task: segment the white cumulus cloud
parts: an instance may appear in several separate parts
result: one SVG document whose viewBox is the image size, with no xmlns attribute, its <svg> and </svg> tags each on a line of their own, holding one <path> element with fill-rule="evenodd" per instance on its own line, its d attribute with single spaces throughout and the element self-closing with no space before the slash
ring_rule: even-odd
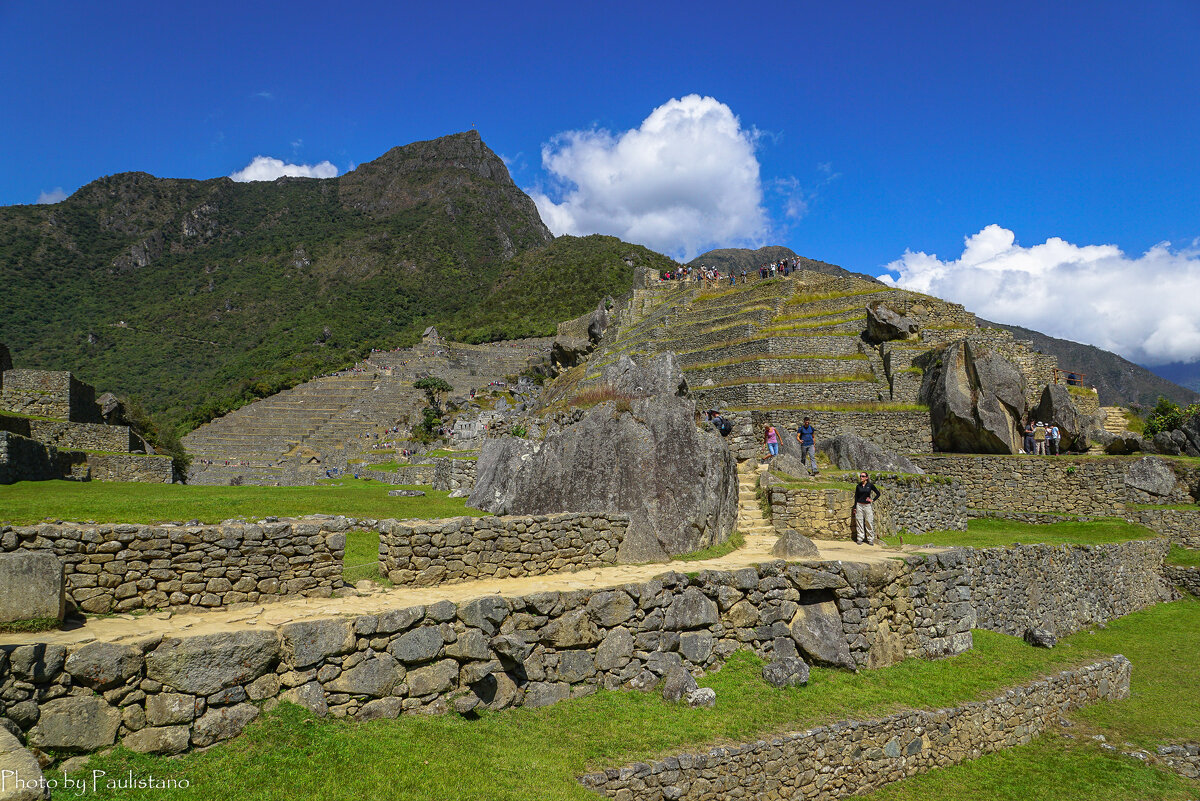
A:
<svg viewBox="0 0 1200 801">
<path fill-rule="evenodd" d="M 1057 337 L 1098 346 L 1144 364 L 1200 361 L 1200 316 L 1195 308 L 1200 295 L 1200 241 L 1179 250 L 1166 243 L 1158 244 L 1139 257 L 1130 257 L 1113 245 L 1079 246 L 1056 237 L 1029 248 L 1019 245 L 1013 232 L 994 224 L 965 239 L 962 256 L 946 261 L 928 253 L 907 251 L 885 268 L 896 276 L 880 276 L 884 282 L 958 302 L 987 319 L 1024 326 Z"/>
<path fill-rule="evenodd" d="M 255 157 L 246 167 L 229 175 L 232 180 L 239 182 L 262 181 L 272 181 L 283 176 L 294 177 L 327 178 L 338 177 L 338 168 L 327 160 L 314 165 L 286 163 L 279 159 L 260 155 Z"/>
<path fill-rule="evenodd" d="M 40 192 L 36 202 L 38 204 L 52 204 L 60 202 L 68 197 L 68 194 L 64 191 L 62 187 L 55 187 L 53 190 Z"/>
<path fill-rule="evenodd" d="M 770 230 L 755 147 L 756 131 L 744 128 L 728 106 L 713 98 L 694 94 L 668 101 L 651 112 L 638 128 L 616 133 L 601 129 L 565 131 L 542 147 L 542 162 L 559 192 L 529 191 L 546 223 L 555 234 L 609 234 L 689 259 L 711 246 L 758 245 Z"/>
</svg>

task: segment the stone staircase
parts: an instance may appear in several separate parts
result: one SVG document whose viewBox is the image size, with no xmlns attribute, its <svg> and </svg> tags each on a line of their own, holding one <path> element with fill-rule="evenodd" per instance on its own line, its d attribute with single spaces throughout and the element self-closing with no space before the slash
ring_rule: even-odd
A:
<svg viewBox="0 0 1200 801">
<path fill-rule="evenodd" d="M 1127 421 L 1123 407 L 1106 406 L 1101 408 L 1100 412 L 1104 415 L 1103 428 L 1106 432 L 1116 435 L 1122 435 L 1127 433 Z M 1105 449 L 1098 444 L 1092 444 L 1087 454 L 1100 455 L 1105 454 Z"/>
<path fill-rule="evenodd" d="M 1113 434 L 1121 434 L 1127 432 L 1127 422 L 1124 409 L 1120 407 L 1107 406 L 1101 407 L 1101 411 L 1105 416 L 1103 426 L 1104 430 Z"/>
<path fill-rule="evenodd" d="M 770 549 L 776 538 L 776 533 L 771 523 L 763 516 L 756 493 L 756 488 L 760 477 L 767 469 L 767 465 L 757 463 L 753 459 L 738 463 L 738 511 L 736 529 L 743 534 L 747 546 Z"/>
</svg>

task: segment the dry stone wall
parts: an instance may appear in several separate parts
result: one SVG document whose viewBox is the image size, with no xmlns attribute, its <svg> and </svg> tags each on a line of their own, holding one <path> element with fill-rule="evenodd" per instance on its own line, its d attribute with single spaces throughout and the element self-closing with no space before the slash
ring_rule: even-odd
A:
<svg viewBox="0 0 1200 801">
<path fill-rule="evenodd" d="M 99 451 L 129 453 L 134 444 L 129 427 L 125 426 L 43 420 L 29 420 L 30 437 L 66 450 Z"/>
<path fill-rule="evenodd" d="M 793 439 L 805 416 L 811 417 L 819 441 L 850 432 L 898 453 L 928 452 L 933 445 L 928 411 L 903 412 L 895 411 L 866 412 L 818 411 L 800 409 L 786 409 L 723 412 L 734 425 L 734 430 L 728 439 L 731 450 L 739 460 L 762 457 L 764 450 L 762 435 L 767 424 L 774 425 L 783 435 Z"/>
<path fill-rule="evenodd" d="M 651 688 L 675 665 L 695 673 L 716 669 L 740 647 L 767 657 L 799 654 L 816 663 L 875 669 L 913 655 L 942 656 L 970 648 L 972 626 L 987 625 L 1027 597 L 1027 586 L 1003 584 L 1011 599 L 982 591 L 985 570 L 1002 581 L 1019 573 L 1021 582 L 1042 587 L 1045 615 L 1037 622 L 1055 624 L 1061 634 L 1073 625 L 1126 613 L 1151 597 L 1143 585 L 1162 584 L 1153 550 L 1134 543 L 1100 548 L 1063 548 L 1037 559 L 1022 555 L 1028 548 L 953 551 L 875 565 L 838 562 L 795 564 L 776 562 L 730 571 L 704 571 L 691 576 L 672 572 L 647 581 L 612 588 L 540 593 L 510 598 L 488 596 L 457 604 L 447 601 L 368 614 L 173 638 L 151 637 L 129 642 L 92 642 L 72 647 L 35 643 L 0 647 L 0 712 L 31 745 L 67 751 L 93 751 L 121 740 L 133 750 L 172 754 L 232 737 L 259 713 L 254 703 L 278 697 L 301 704 L 319 714 L 368 719 L 420 712 L 545 705 L 605 688 Z M 1082 594 L 1086 615 L 1065 601 Z M 1063 572 L 1054 563 L 1068 560 L 1081 569 Z"/>
<path fill-rule="evenodd" d="M 154 483 L 172 483 L 174 476 L 171 457 L 166 456 L 135 454 L 105 454 L 87 453 L 86 458 L 88 476 L 91 480 Z"/>
<path fill-rule="evenodd" d="M 61 473 L 61 462 L 57 449 L 48 447 L 37 441 L 6 431 L 0 431 L 0 484 L 8 484 L 24 480 L 43 480 L 60 477 Z"/>
<path fill-rule="evenodd" d="M 886 400 L 885 396 L 889 391 L 888 385 L 875 381 L 836 381 L 809 383 L 751 383 L 737 384 L 721 387 L 692 386 L 691 390 L 699 406 L 758 406 L 776 408 L 808 404 L 874 403 Z"/>
<path fill-rule="evenodd" d="M 1164 565 L 1164 576 L 1168 582 L 1185 590 L 1192 595 L 1200 597 L 1200 568 L 1171 565 Z"/>
<path fill-rule="evenodd" d="M 1120 700 L 1129 697 L 1131 665 L 1123 656 L 1118 656 L 1025 685 L 988 700 L 935 711 L 903 712 L 880 720 L 844 722 L 748 743 L 723 746 L 698 754 L 685 754 L 583 776 L 580 783 L 605 797 L 625 801 L 723 801 L 734 797 L 828 799 L 864 794 L 900 779 L 1029 742 L 1055 724 L 1061 715 L 1097 701 Z"/>
<path fill-rule="evenodd" d="M 967 508 L 962 487 L 955 482 L 921 477 L 894 477 L 880 476 L 872 479 L 880 490 L 880 499 L 874 503 L 876 531 L 884 535 L 906 532 L 917 534 L 938 530 L 966 530 Z M 779 534 L 792 528 L 810 538 L 827 539 L 853 539 L 853 488 L 848 481 L 845 489 L 789 487 L 772 487 L 768 492 L 773 526 Z"/>
<path fill-rule="evenodd" d="M 474 487 L 476 474 L 477 461 L 473 459 L 444 457 L 434 459 L 433 465 L 434 469 L 431 483 L 433 489 L 442 491 L 469 490 Z"/>
<path fill-rule="evenodd" d="M 1122 461 L 1088 458 L 1017 456 L 990 456 L 926 454 L 909 457 L 924 471 L 954 479 L 964 487 L 967 504 L 974 508 L 1008 511 L 1029 511 L 1059 514 L 1113 514 L 1123 511 L 1125 500 L 1125 465 Z"/>
<path fill-rule="evenodd" d="M 102 613 L 174 607 L 215 607 L 237 603 L 267 601 L 282 595 L 305 594 L 326 595 L 341 587 L 345 534 L 350 525 L 344 518 L 313 521 L 230 523 L 215 525 L 89 525 L 70 523 L 0 528 L 0 553 L 23 550 L 52 552 L 64 565 L 68 603 L 85 612 Z"/>
<path fill-rule="evenodd" d="M 0 409 L 20 414 L 81 422 L 100 422 L 93 388 L 77 379 L 69 372 L 15 369 L 5 371 L 0 396 Z"/>
<path fill-rule="evenodd" d="M 1027 545 L 1012 548 L 956 549 L 948 553 L 959 553 L 964 576 L 970 588 L 979 628 L 1020 636 L 1030 627 L 1047 628 L 1061 637 L 1092 624 L 1102 622 L 1175 598 L 1172 589 L 1160 572 L 1169 545 L 1162 539 L 1108 544 L 1071 546 Z"/>
<path fill-rule="evenodd" d="M 486 577 L 505 578 L 613 565 L 629 524 L 628 516 L 616 514 L 598 516 L 572 513 L 553 515 L 459 518 L 425 521 L 384 521 L 379 524 L 381 570 L 394 584 L 424 586 Z"/>
<path fill-rule="evenodd" d="M 1136 509 L 1127 511 L 1124 515 L 1127 520 L 1138 523 L 1165 537 L 1184 548 L 1200 550 L 1200 508 L 1193 510 L 1171 509 Z"/>
</svg>

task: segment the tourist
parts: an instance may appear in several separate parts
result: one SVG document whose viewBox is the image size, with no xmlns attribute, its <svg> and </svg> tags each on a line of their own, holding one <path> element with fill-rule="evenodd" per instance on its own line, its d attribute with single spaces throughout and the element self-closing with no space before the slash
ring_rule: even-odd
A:
<svg viewBox="0 0 1200 801">
<path fill-rule="evenodd" d="M 854 509 L 855 541 L 861 544 L 874 545 L 874 515 L 872 503 L 880 497 L 880 491 L 869 479 L 867 473 L 863 472 L 859 474 L 859 482 L 855 488 L 855 505 Z"/>
<path fill-rule="evenodd" d="M 802 447 L 801 463 L 808 468 L 810 475 L 816 475 L 820 472 L 817 466 L 815 452 L 815 430 L 811 424 L 810 418 L 806 416 L 798 430 L 796 438 Z"/>
<path fill-rule="evenodd" d="M 1059 441 L 1061 437 L 1059 428 L 1055 425 L 1052 422 L 1047 431 L 1047 447 L 1049 455 L 1059 455 Z"/>
<path fill-rule="evenodd" d="M 1036 455 L 1046 455 L 1046 427 L 1043 422 L 1038 421 L 1034 429 L 1034 437 L 1035 451 Z"/>
<path fill-rule="evenodd" d="M 741 274 L 741 283 L 743 284 L 747 283 L 747 271 L 744 269 L 742 269 Z"/>
<path fill-rule="evenodd" d="M 765 428 L 765 442 L 768 452 L 768 459 L 772 458 L 777 456 L 779 451 L 779 441 L 777 429 L 768 423 Z"/>
<path fill-rule="evenodd" d="M 1025 426 L 1023 438 L 1023 447 L 1022 452 L 1028 455 L 1033 455 L 1035 446 L 1034 435 L 1035 434 L 1033 421 L 1029 420 Z"/>
</svg>

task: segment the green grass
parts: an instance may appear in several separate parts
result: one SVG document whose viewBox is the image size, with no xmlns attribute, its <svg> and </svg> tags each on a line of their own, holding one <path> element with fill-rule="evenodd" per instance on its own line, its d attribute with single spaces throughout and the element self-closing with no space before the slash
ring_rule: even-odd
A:
<svg viewBox="0 0 1200 801">
<path fill-rule="evenodd" d="M 439 458 L 446 457 L 450 458 L 474 460 L 478 459 L 479 451 L 456 451 L 445 449 L 436 449 L 423 454 L 427 458 Z"/>
<path fill-rule="evenodd" d="M 1109 518 L 1087 522 L 1068 521 L 1050 524 L 1034 524 L 991 518 L 970 519 L 967 531 L 935 531 L 907 538 L 911 544 L 930 544 L 942 546 L 1001 547 L 1018 543 L 1025 544 L 1040 543 L 1053 545 L 1070 544 L 1100 544 L 1152 538 L 1158 536 L 1145 527 L 1117 518 Z"/>
<path fill-rule="evenodd" d="M 823 375 L 785 374 L 765 376 L 756 376 L 728 379 L 716 382 L 712 385 L 699 387 L 698 390 L 754 384 L 808 384 L 825 383 L 878 382 L 873 373 L 862 372 L 848 375 Z"/>
<path fill-rule="evenodd" d="M 743 533 L 735 530 L 726 541 L 706 548 L 673 557 L 672 561 L 695 561 L 719 558 L 728 554 L 742 547 L 745 543 Z"/>
<path fill-rule="evenodd" d="M 864 797 L 875 801 L 951 801 L 955 799 L 984 799 L 1000 801 L 1126 801 L 1130 799 L 1195 799 L 1200 791 L 1200 784 L 1120 755 L 1102 751 L 1090 735 L 1099 733 L 1120 750 L 1139 748 L 1151 751 L 1160 743 L 1197 742 L 1200 737 L 1200 695 L 1194 690 L 1200 681 L 1200 669 L 1194 656 L 1200 652 L 1200 601 L 1192 599 L 1157 606 L 1113 621 L 1105 628 L 1077 633 L 1063 642 L 1126 655 L 1133 664 L 1130 699 L 1117 702 L 1101 702 L 1078 711 L 1069 716 L 1077 725 L 1066 730 L 1074 739 L 1051 736 L 1025 746 L 901 782 Z"/>
<path fill-rule="evenodd" d="M 203 486 L 194 485 L 58 481 L 22 482 L 0 487 L 0 520 L 16 525 L 26 525 L 48 520 L 91 521 L 101 523 L 150 523 L 198 519 L 207 524 L 238 517 L 257 519 L 268 516 L 291 517 L 313 514 L 337 514 L 353 517 L 388 518 L 434 518 L 485 514 L 467 507 L 465 499 L 448 499 L 448 493 L 424 488 L 428 495 L 414 498 L 390 497 L 386 493 L 397 486 L 378 482 L 346 478 L 328 481 L 313 487 Z"/>
<path fill-rule="evenodd" d="M 1194 504 L 1128 504 L 1127 508 L 1138 510 L 1162 510 L 1185 511 L 1195 512 L 1200 511 L 1200 505 Z"/>
<path fill-rule="evenodd" d="M 1096 742 L 1085 743 L 1050 734 L 1030 744 L 984 756 L 976 760 L 924 774 L 887 786 L 872 794 L 851 798 L 875 801 L 948 801 L 952 799 L 985 799 L 989 801 L 1129 801 L 1133 799 L 1157 799 L 1187 801 L 1196 797 L 1196 786 L 1182 778 L 1126 758 L 1104 753 Z"/>
<path fill-rule="evenodd" d="M 842 361 L 868 361 L 867 357 L 863 354 L 836 355 L 830 354 L 758 354 L 749 356 L 739 356 L 690 365 L 683 367 L 684 372 L 715 368 L 746 362 L 770 360 L 812 360 L 816 359 Z"/>
<path fill-rule="evenodd" d="M 343 564 L 343 580 L 351 586 L 360 581 L 366 579 L 387 586 L 392 586 L 391 582 L 382 574 L 379 562 L 379 532 L 372 530 L 351 530 L 346 533 L 346 543 Z"/>
<path fill-rule="evenodd" d="M 871 287 L 862 289 L 811 293 L 798 293 L 794 295 L 787 301 L 787 305 L 799 305 L 814 302 L 887 292 L 889 288 Z"/>
<path fill-rule="evenodd" d="M 31 619 L 0 623 L 0 634 L 9 633 L 35 633 L 57 629 L 60 625 L 60 621 L 56 618 L 35 618 Z"/>
<path fill-rule="evenodd" d="M 386 462 L 371 464 L 362 464 L 363 469 L 381 472 L 396 472 L 401 466 L 398 462 L 390 461 L 391 462 Z"/>
<path fill-rule="evenodd" d="M 1167 564 L 1186 567 L 1200 567 L 1200 551 L 1196 550 L 1186 549 L 1176 544 L 1172 544 L 1168 554 L 1164 561 Z"/>
</svg>

